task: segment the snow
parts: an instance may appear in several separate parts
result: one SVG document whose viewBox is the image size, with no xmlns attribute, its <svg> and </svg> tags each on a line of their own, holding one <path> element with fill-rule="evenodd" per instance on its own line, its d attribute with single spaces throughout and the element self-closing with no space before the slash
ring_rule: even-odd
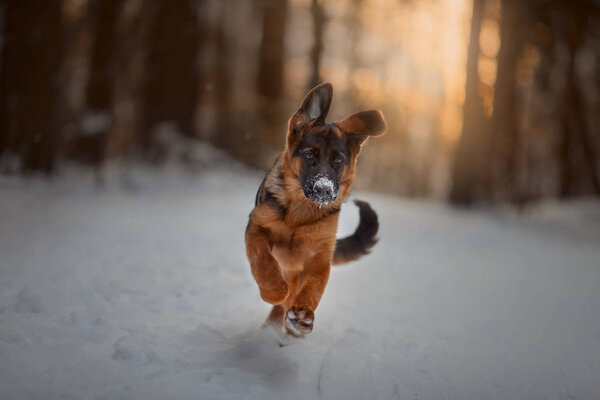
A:
<svg viewBox="0 0 600 400">
<path fill-rule="evenodd" d="M 315 181 L 314 186 L 315 188 L 333 193 L 335 192 L 335 187 L 333 182 L 329 178 L 325 176 L 321 176 L 320 178 Z"/>
<path fill-rule="evenodd" d="M 338 192 L 336 187 L 333 181 L 326 176 L 318 175 L 311 180 L 312 184 L 312 189 L 313 201 L 319 204 L 328 204 L 333 201 L 337 198 Z"/>
<path fill-rule="evenodd" d="M 103 187 L 94 186 L 91 173 L 71 167 L 53 181 L 0 177 L 0 399 L 535 399 L 600 399 L 600 207 L 596 201 L 568 204 L 550 203 L 521 215 L 506 210 L 467 212 L 432 203 L 414 202 L 364 192 L 356 196 L 369 201 L 380 217 L 380 240 L 372 254 L 355 263 L 334 268 L 325 294 L 315 315 L 313 332 L 304 339 L 281 339 L 272 331 L 259 329 L 270 308 L 260 298 L 244 254 L 244 231 L 261 175 L 228 162 L 223 166 L 192 174 L 171 167 L 160 170 L 133 168 L 125 186 L 110 170 Z M 342 211 L 340 235 L 350 233 L 358 223 L 357 208 L 348 203 Z"/>
</svg>

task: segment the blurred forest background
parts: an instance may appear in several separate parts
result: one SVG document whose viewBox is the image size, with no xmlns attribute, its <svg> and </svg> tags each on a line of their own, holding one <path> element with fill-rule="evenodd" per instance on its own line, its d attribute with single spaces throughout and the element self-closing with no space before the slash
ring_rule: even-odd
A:
<svg viewBox="0 0 600 400">
<path fill-rule="evenodd" d="M 267 169 L 283 146 L 287 121 L 309 88 L 327 80 L 335 87 L 330 121 L 362 109 L 381 108 L 390 127 L 384 137 L 369 142 L 361 158 L 355 187 L 406 196 L 447 199 L 457 204 L 504 202 L 522 204 L 548 197 L 565 198 L 600 194 L 600 0 L 329 0 L 0 0 L 0 173 L 8 174 L 54 173 L 67 160 L 88 164 L 101 176 L 103 166 L 116 161 L 161 164 L 177 159 L 195 171 L 203 169 L 205 153 L 197 150 L 196 144 L 210 142 L 253 168 Z"/>
</svg>

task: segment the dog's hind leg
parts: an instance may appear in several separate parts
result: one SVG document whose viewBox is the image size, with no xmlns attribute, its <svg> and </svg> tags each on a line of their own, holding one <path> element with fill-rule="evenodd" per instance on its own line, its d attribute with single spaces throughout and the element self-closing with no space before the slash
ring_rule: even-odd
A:
<svg viewBox="0 0 600 400">
<path fill-rule="evenodd" d="M 269 315 L 263 324 L 263 328 L 270 326 L 275 327 L 279 327 L 283 326 L 284 310 L 283 306 L 279 305 L 274 305 Z"/>
</svg>

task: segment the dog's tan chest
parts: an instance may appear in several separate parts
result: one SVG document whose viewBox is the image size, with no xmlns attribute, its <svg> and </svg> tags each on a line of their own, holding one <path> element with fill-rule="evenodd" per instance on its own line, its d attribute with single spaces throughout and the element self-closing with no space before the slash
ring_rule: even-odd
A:
<svg viewBox="0 0 600 400">
<path fill-rule="evenodd" d="M 305 241 L 302 235 L 299 235 L 297 231 L 287 232 L 287 234 L 274 235 L 275 240 L 272 247 L 272 254 L 279 264 L 281 270 L 290 272 L 295 271 L 302 271 L 306 257 L 306 255 L 311 253 L 312 251 L 307 248 Z"/>
<path fill-rule="evenodd" d="M 286 271 L 290 272 L 297 271 L 303 271 L 305 263 L 309 261 L 316 255 L 320 253 L 328 253 L 332 254 L 335 246 L 335 224 L 333 225 L 334 230 L 326 229 L 331 224 L 315 224 L 317 225 L 304 226 L 296 229 L 289 235 L 277 237 L 272 247 L 272 255 L 277 261 L 282 271 Z"/>
<path fill-rule="evenodd" d="M 297 256 L 297 254 L 293 254 L 288 247 L 284 246 L 277 246 L 279 245 L 273 247 L 272 254 L 277 261 L 282 271 L 292 272 L 295 271 L 302 271 L 304 264 L 304 259 Z"/>
</svg>

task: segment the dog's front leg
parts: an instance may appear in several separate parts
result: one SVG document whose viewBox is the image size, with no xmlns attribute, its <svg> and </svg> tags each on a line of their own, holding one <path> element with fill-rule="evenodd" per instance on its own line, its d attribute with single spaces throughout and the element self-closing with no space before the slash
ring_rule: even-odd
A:
<svg viewBox="0 0 600 400">
<path fill-rule="evenodd" d="M 286 326 L 293 334 L 301 336 L 306 333 L 310 333 L 313 329 L 314 313 L 324 292 L 329 277 L 330 269 L 330 256 L 325 254 L 315 256 L 306 262 L 303 271 L 298 293 L 295 298 L 291 300 L 291 305 L 285 315 Z"/>
<path fill-rule="evenodd" d="M 251 267 L 251 271 L 258 285 L 263 300 L 274 305 L 280 304 L 286 300 L 289 292 L 288 286 L 282 276 L 278 263 L 271 253 L 271 244 L 269 239 L 264 230 L 251 222 L 246 234 L 246 251 Z"/>
</svg>

